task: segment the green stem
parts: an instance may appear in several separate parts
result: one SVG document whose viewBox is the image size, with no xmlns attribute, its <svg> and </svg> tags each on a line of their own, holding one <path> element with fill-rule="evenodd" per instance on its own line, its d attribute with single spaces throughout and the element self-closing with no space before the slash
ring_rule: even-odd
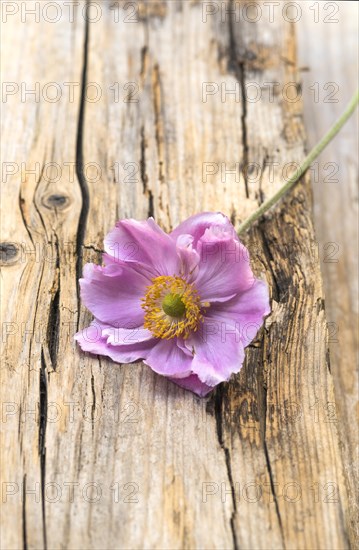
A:
<svg viewBox="0 0 359 550">
<path fill-rule="evenodd" d="M 343 113 L 327 133 L 310 152 L 301 165 L 290 178 L 272 197 L 268 199 L 251 215 L 238 227 L 238 234 L 242 233 L 246 230 L 257 220 L 274 205 L 293 187 L 328 144 L 338 133 L 342 127 L 355 110 L 359 102 L 359 89 L 354 95 Z"/>
</svg>

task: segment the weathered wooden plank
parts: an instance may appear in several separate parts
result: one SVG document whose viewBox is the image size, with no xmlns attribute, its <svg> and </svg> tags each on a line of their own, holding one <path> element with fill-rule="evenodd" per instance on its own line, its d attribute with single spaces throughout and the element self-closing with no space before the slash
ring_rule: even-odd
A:
<svg viewBox="0 0 359 550">
<path fill-rule="evenodd" d="M 344 127 L 339 137 L 322 154 L 312 172 L 312 178 L 315 201 L 314 213 L 319 255 L 323 274 L 327 315 L 330 332 L 329 341 L 337 407 L 336 413 L 341 426 L 339 433 L 343 451 L 344 467 L 348 489 L 351 524 L 350 534 L 353 548 L 359 545 L 358 516 L 358 501 L 359 471 L 358 456 L 359 432 L 357 423 L 358 397 L 357 355 L 358 343 L 358 314 L 356 305 L 358 301 L 358 257 L 353 251 L 358 249 L 358 191 L 357 187 L 358 177 L 358 119 L 356 114 Z M 303 10 L 303 17 L 298 29 L 298 46 L 299 64 L 304 70 L 302 76 L 303 84 L 304 116 L 308 137 L 308 146 L 312 147 L 333 121 L 343 110 L 357 84 L 358 62 L 357 35 L 358 7 L 357 3 L 341 2 L 332 5 L 326 12 L 321 5 L 321 10 L 315 19 L 309 10 Z"/>
<path fill-rule="evenodd" d="M 269 180 L 269 170 L 262 175 L 261 190 L 252 185 L 247 201 L 244 177 L 226 177 L 223 185 L 221 167 L 229 168 L 248 155 L 248 160 L 264 164 L 266 157 L 278 162 L 277 176 L 285 163 L 301 160 L 303 153 L 303 130 L 299 119 L 300 105 L 277 101 L 248 105 L 247 121 L 234 96 L 209 96 L 205 104 L 200 93 L 204 82 L 226 83 L 224 91 L 235 88 L 240 96 L 246 83 L 243 74 L 248 71 L 249 79 L 259 83 L 279 81 L 283 86 L 294 79 L 294 43 L 289 26 L 283 26 L 283 42 L 279 39 L 282 28 L 278 20 L 272 28 L 264 20 L 261 25 L 229 25 L 228 17 L 208 18 L 207 24 L 202 23 L 202 6 L 167 4 L 166 17 L 147 17 L 148 40 L 144 44 L 136 37 L 134 54 L 131 37 L 126 41 L 132 63 L 137 56 L 138 68 L 144 80 L 138 105 L 131 105 L 138 113 L 135 143 L 126 144 L 116 140 L 117 134 L 108 137 L 109 143 L 119 142 L 118 157 L 122 155 L 123 148 L 134 152 L 134 162 L 142 166 L 143 186 L 153 197 L 155 216 L 167 227 L 201 208 L 217 208 L 233 215 L 236 208 L 235 197 L 243 215 L 253 207 L 260 195 L 274 191 L 279 179 Z M 222 425 L 221 398 L 207 407 L 214 412 L 220 443 L 226 457 L 227 473 L 206 476 L 205 481 L 231 491 L 231 482 L 243 485 L 254 482 L 274 501 L 271 506 L 258 506 L 252 515 L 253 502 L 232 503 L 231 526 L 239 546 L 259 547 L 302 546 L 319 543 L 315 537 L 323 536 L 315 529 L 319 517 L 332 528 L 327 530 L 327 539 L 320 543 L 330 546 L 334 537 L 344 547 L 345 541 L 341 519 L 340 505 L 329 510 L 323 494 L 309 531 L 303 531 L 302 540 L 293 527 L 301 528 L 303 515 L 310 506 L 318 483 L 322 492 L 324 483 L 333 482 L 335 490 L 342 482 L 341 474 L 334 471 L 340 466 L 333 426 L 313 426 L 313 411 L 308 408 L 318 400 L 316 393 L 305 395 L 313 376 L 323 377 L 319 398 L 325 403 L 333 400 L 325 362 L 325 337 L 316 348 L 309 347 L 309 369 L 302 374 L 298 367 L 308 357 L 302 352 L 297 364 L 294 359 L 300 345 L 293 342 L 292 378 L 303 376 L 301 393 L 284 379 L 282 388 L 273 374 L 269 401 L 277 414 L 269 411 L 267 421 L 275 436 L 264 439 L 265 391 L 257 389 L 258 377 L 234 390 L 227 402 L 230 411 L 228 431 Z M 262 253 L 268 246 L 266 239 L 260 247 L 262 265 L 278 264 L 278 274 L 273 274 L 273 288 L 283 286 L 284 299 L 290 303 L 283 309 L 280 295 L 274 297 L 279 303 L 281 324 L 273 333 L 268 348 L 277 350 L 276 364 L 279 373 L 288 369 L 288 352 L 281 351 L 277 341 L 295 310 L 288 295 L 295 294 L 295 289 L 288 290 L 295 268 L 285 267 L 286 248 L 283 256 L 273 260 Z M 305 272 L 310 280 L 311 301 L 306 297 L 304 306 L 306 325 L 301 321 L 304 339 L 310 339 L 315 326 L 323 325 L 319 273 L 313 274 L 312 257 Z M 262 411 L 256 422 L 248 418 L 255 447 L 235 438 L 239 428 L 232 411 L 243 411 L 246 400 L 252 410 Z M 312 230 L 310 224 L 308 233 L 286 229 L 292 263 L 301 265 Z M 286 426 L 288 403 L 301 408 L 304 424 L 286 427 L 292 437 L 279 438 L 279 417 Z M 298 504 L 286 501 L 282 493 L 289 484 L 298 484 L 302 494 Z M 207 162 L 218 173 L 199 186 L 200 175 L 198 168 Z M 111 27 L 93 29 L 95 50 L 102 50 L 104 42 L 96 43 L 97 37 L 107 40 Z M 306 445 L 291 452 L 294 429 L 299 439 L 308 432 L 314 435 Z M 333 448 L 329 453 L 317 449 L 316 438 L 323 436 L 323 430 L 328 432 L 324 436 Z M 132 211 L 140 189 L 136 189 L 124 202 L 124 211 Z M 308 225 L 309 198 L 301 194 L 298 199 L 304 203 L 304 226 Z M 309 453 L 319 453 L 319 465 L 310 461 L 306 469 L 305 455 Z M 283 118 L 285 141 L 282 136 L 282 126 L 271 123 L 263 125 L 262 120 L 274 121 Z M 89 160 L 96 149 L 95 139 L 87 141 Z M 99 108 L 87 112 L 90 122 L 102 114 Z M 291 467 L 291 454 L 295 456 L 303 471 Z M 183 27 L 189 35 L 186 51 L 181 46 L 183 42 Z M 258 69 L 246 61 L 254 58 L 264 65 Z M 279 495 L 271 497 L 269 489 L 279 484 Z M 261 240 L 269 238 L 266 230 L 265 237 L 257 237 L 253 244 L 256 250 Z M 296 228 L 299 224 L 288 213 L 287 220 Z M 258 534 L 258 521 L 269 527 Z M 215 506 L 215 497 L 205 503 L 206 507 Z M 286 445 L 287 460 L 283 457 L 280 448 Z M 135 217 L 141 217 L 143 206 L 138 211 L 135 205 Z M 298 272 L 295 285 L 304 277 L 304 273 Z M 248 143 L 243 147 L 244 124 Z M 141 147 L 140 134 L 145 143 L 145 156 Z M 292 216 L 298 216 L 302 213 L 297 206 Z M 279 236 L 273 235 L 273 243 L 280 242 Z M 173 444 L 175 457 L 178 444 L 175 440 Z M 178 464 L 179 476 L 183 471 L 183 465 Z M 226 440 L 228 432 L 232 435 L 230 444 Z M 188 151 L 178 159 L 178 151 Z M 323 480 L 323 469 L 330 478 Z M 243 37 L 240 44 L 238 29 Z M 119 113 L 115 120 L 123 120 Z M 300 241 L 307 243 L 300 249 Z M 304 315 L 299 308 L 297 316 Z M 225 502 L 231 501 L 226 493 Z M 257 361 L 259 374 L 261 362 Z M 178 204 L 182 210 L 178 216 Z M 314 365 L 313 354 L 318 364 Z"/>
<path fill-rule="evenodd" d="M 67 429 L 65 401 L 71 401 L 76 353 L 72 341 L 73 328 L 65 324 L 77 321 L 76 275 L 76 238 L 82 199 L 76 173 L 76 148 L 84 35 L 84 25 L 79 18 L 72 25 L 65 16 L 55 24 L 28 15 L 26 21 L 20 8 L 17 14 L 8 17 L 2 38 L 4 82 L 15 82 L 15 94 L 7 96 L 4 106 L 2 152 L 4 193 L 2 197 L 2 240 L 13 244 L 16 255 L 9 263 L 5 255 L 2 270 L 2 321 L 4 354 L 2 363 L 3 443 L 2 477 L 4 526 L 2 533 L 2 548 L 42 548 L 46 546 L 59 547 L 65 543 L 62 526 L 69 523 L 61 509 L 65 496 L 57 503 L 51 504 L 51 483 L 57 481 L 47 475 L 47 465 L 52 464 L 65 469 L 66 480 L 71 481 L 71 468 L 78 468 L 73 453 L 76 434 Z M 52 424 L 57 435 L 54 441 L 48 438 L 51 433 L 51 423 L 47 423 L 47 404 L 55 401 L 62 412 L 61 420 Z M 67 453 L 59 454 L 58 443 L 67 431 Z M 67 83 L 77 83 L 73 101 L 69 101 Z M 54 514 L 57 528 L 51 533 L 47 524 Z M 37 8 L 35 2 L 27 2 L 25 7 L 29 10 Z M 52 101 L 58 92 L 57 86 L 61 87 L 59 101 Z M 35 94 L 25 93 L 35 89 Z M 49 492 L 45 497 L 46 486 Z"/>
<path fill-rule="evenodd" d="M 228 387 L 223 399 L 225 445 L 231 453 L 231 469 L 233 480 L 252 479 L 262 488 L 270 486 L 272 494 L 272 517 L 267 513 L 263 524 L 268 527 L 259 538 L 257 517 L 250 513 L 251 507 L 241 501 L 234 516 L 239 546 L 250 547 L 272 547 L 340 547 L 346 545 L 339 500 L 346 502 L 345 489 L 342 493 L 342 481 L 335 425 L 313 418 L 313 405 L 317 403 L 334 403 L 333 390 L 328 371 L 320 275 L 312 254 L 313 230 L 310 218 L 311 201 L 308 180 L 284 203 L 278 215 L 261 224 L 251 233 L 250 248 L 258 247 L 257 266 L 270 276 L 274 311 L 270 319 L 270 330 L 264 335 L 263 350 L 249 350 L 245 385 Z M 254 82 L 265 90 L 271 82 L 278 95 L 272 102 L 268 93 L 258 102 L 247 101 L 244 109 L 247 145 L 247 160 L 264 167 L 259 184 L 249 189 L 249 195 L 260 202 L 272 194 L 291 162 L 298 163 L 303 156 L 303 128 L 301 120 L 301 104 L 290 100 L 290 84 L 297 81 L 293 27 L 276 21 L 271 25 L 263 16 L 256 25 L 233 27 L 234 55 L 239 63 L 238 76 L 245 90 Z M 240 405 L 249 412 L 243 423 L 255 430 L 257 447 L 249 446 L 242 442 L 248 437 L 248 431 L 241 432 L 229 411 L 240 410 Z M 314 507 L 314 486 L 321 490 L 335 479 L 333 488 L 340 488 L 341 494 L 337 499 L 338 507 L 328 505 L 323 493 Z M 242 519 L 243 510 L 256 541 L 248 537 L 248 522 L 244 530 Z M 313 333 L 316 326 L 322 336 L 314 342 Z M 244 464 L 250 464 L 249 475 L 242 476 Z M 270 168 L 276 176 L 271 177 Z"/>
<path fill-rule="evenodd" d="M 17 324 L 30 320 L 32 333 L 24 344 L 17 335 L 8 335 L 5 345 L 4 387 L 19 409 L 7 415 L 4 480 L 33 487 L 37 481 L 44 490 L 37 504 L 30 493 L 21 503 L 20 492 L 8 497 L 4 512 L 8 527 L 4 548 L 66 548 L 347 548 L 344 514 L 347 504 L 336 426 L 318 413 L 317 403 L 333 402 L 333 387 L 327 361 L 326 323 L 318 262 L 310 247 L 314 240 L 308 179 L 278 210 L 246 237 L 256 271 L 270 282 L 273 310 L 265 329 L 248 350 L 246 363 L 239 376 L 204 401 L 162 379 L 140 364 L 125 366 L 78 352 L 72 338 L 77 326 L 86 326 L 92 317 L 78 302 L 75 285 L 80 261 L 99 260 L 103 237 L 118 217 L 143 218 L 152 213 L 167 230 L 188 215 L 206 209 L 221 210 L 238 222 L 280 184 L 284 164 L 304 157 L 301 104 L 293 104 L 279 96 L 254 103 L 245 100 L 246 84 L 296 81 L 295 43 L 291 27 L 283 19 L 235 22 L 221 7 L 205 21 L 201 2 L 156 2 L 135 4 L 136 23 L 126 22 L 122 10 L 117 21 L 112 3 L 102 3 L 102 17 L 88 25 L 78 11 L 75 25 L 18 24 L 18 40 L 11 44 L 13 80 L 24 64 L 30 72 L 27 80 L 98 83 L 102 92 L 101 100 L 70 102 L 22 104 L 15 95 L 7 105 L 6 129 L 13 118 L 19 128 L 4 155 L 5 160 L 38 160 L 42 166 L 53 159 L 61 165 L 69 161 L 101 167 L 98 182 L 91 171 L 50 184 L 43 176 L 22 183 L 13 177 L 8 197 L 25 199 L 9 219 L 6 241 L 53 244 L 55 263 L 32 257 L 4 266 L 5 318 Z M 23 58 L 21 33 L 28 33 L 37 65 Z M 264 168 L 257 180 L 237 165 L 254 161 Z M 63 207 L 48 208 L 48 194 L 68 197 Z M 41 415 L 34 419 L 22 413 L 39 405 Z M 45 46 L 49 62 L 45 73 L 41 63 Z M 20 294 L 13 289 L 14 275 L 20 282 Z M 224 170 L 235 167 L 236 175 L 225 174 Z M 320 339 L 314 338 L 314 327 L 319 327 Z M 45 328 L 37 339 L 36 325 Z M 220 96 L 231 88 L 236 94 Z M 22 144 L 13 153 L 11 144 Z M 204 98 L 203 89 L 214 92 Z"/>
</svg>

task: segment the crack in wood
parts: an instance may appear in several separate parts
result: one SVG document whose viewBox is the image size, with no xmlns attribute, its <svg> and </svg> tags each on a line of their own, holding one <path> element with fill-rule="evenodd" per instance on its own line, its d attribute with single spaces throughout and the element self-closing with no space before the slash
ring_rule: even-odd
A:
<svg viewBox="0 0 359 550">
<path fill-rule="evenodd" d="M 154 109 L 155 123 L 155 135 L 157 148 L 159 168 L 158 176 L 161 183 L 165 181 L 163 166 L 164 161 L 163 146 L 164 142 L 163 127 L 163 123 L 161 115 L 161 87 L 159 67 L 156 63 L 153 68 L 152 76 L 153 98 Z"/>
<path fill-rule="evenodd" d="M 47 417 L 48 396 L 46 372 L 47 371 L 43 348 L 41 350 L 41 366 L 39 374 L 39 425 L 38 448 L 40 459 L 40 472 L 41 494 L 42 523 L 43 539 L 44 548 L 47 549 L 46 511 L 45 500 L 46 461 L 46 439 Z"/>
<path fill-rule="evenodd" d="M 20 187 L 19 200 L 19 206 L 20 212 L 25 229 L 35 250 L 35 244 L 33 240 L 31 232 L 26 219 L 25 208 L 25 200 L 22 196 L 21 193 L 21 189 Z"/>
<path fill-rule="evenodd" d="M 154 199 L 152 191 L 148 190 L 148 216 L 150 217 L 154 217 Z"/>
<path fill-rule="evenodd" d="M 219 444 L 224 453 L 227 473 L 228 478 L 231 489 L 231 494 L 233 510 L 230 519 L 230 525 L 233 542 L 233 550 L 239 550 L 239 546 L 237 540 L 235 526 L 235 519 L 237 512 L 235 490 L 232 473 L 230 454 L 229 450 L 224 443 L 222 423 L 223 419 L 222 417 L 223 409 L 222 405 L 223 403 L 223 387 L 221 384 L 216 391 L 214 406 L 214 412 L 216 424 L 217 436 Z"/>
<path fill-rule="evenodd" d="M 141 154 L 140 157 L 140 173 L 144 195 L 148 198 L 148 206 L 147 215 L 150 217 L 154 217 L 154 199 L 152 191 L 148 187 L 148 177 L 146 167 L 146 143 L 145 128 L 142 124 L 140 135 L 141 136 L 140 149 Z"/>
<path fill-rule="evenodd" d="M 29 384 L 30 370 L 30 366 L 32 363 L 32 348 L 35 332 L 36 334 L 36 320 L 39 302 L 39 298 L 40 294 L 41 286 L 42 281 L 44 272 L 44 263 L 42 263 L 42 267 L 38 285 L 37 290 L 37 292 L 35 300 L 35 309 L 32 326 L 32 331 L 29 344 L 28 361 L 29 361 L 28 366 L 29 364 L 28 375 L 28 382 Z"/>
<path fill-rule="evenodd" d="M 95 385 L 94 376 L 92 372 L 91 375 L 91 382 L 92 400 L 91 415 L 91 419 L 92 435 L 94 435 L 94 422 L 96 407 L 96 398 Z"/>
<path fill-rule="evenodd" d="M 60 303 L 60 266 L 59 245 L 57 235 L 55 234 L 56 239 L 55 243 L 56 255 L 55 273 L 53 286 L 51 290 L 51 302 L 50 302 L 46 336 L 49 354 L 51 361 L 52 370 L 56 371 L 57 358 L 60 334 L 60 311 L 59 307 Z"/>
<path fill-rule="evenodd" d="M 141 152 L 140 159 L 140 172 L 143 189 L 144 195 L 148 189 L 147 186 L 148 181 L 148 177 L 146 171 L 146 153 L 145 155 L 146 145 L 145 131 L 144 124 L 143 126 L 142 124 L 140 136 L 141 134 L 140 151 Z"/>
<path fill-rule="evenodd" d="M 264 255 L 266 259 L 266 265 L 269 271 L 271 276 L 272 288 L 272 298 L 279 303 L 281 299 L 281 295 L 282 293 L 273 268 L 272 263 L 274 262 L 274 258 L 269 245 L 267 237 L 267 232 L 263 227 L 265 222 L 260 222 L 257 227 L 262 243 L 262 248 Z"/>
<path fill-rule="evenodd" d="M 49 238 L 44 220 L 40 210 L 37 205 L 36 202 L 36 197 L 39 186 L 42 180 L 45 168 L 45 162 L 43 162 L 43 164 L 42 169 L 37 182 L 36 185 L 34 193 L 35 200 L 33 201 L 34 207 L 40 219 L 47 241 L 49 241 Z"/>
<path fill-rule="evenodd" d="M 89 190 L 86 178 L 83 169 L 83 142 L 85 115 L 87 74 L 88 70 L 89 40 L 89 19 L 86 17 L 85 26 L 85 33 L 83 49 L 83 62 L 80 103 L 78 123 L 76 147 L 76 172 L 80 188 L 82 200 L 82 205 L 78 223 L 76 243 L 76 252 L 77 256 L 76 265 L 76 281 L 78 308 L 77 331 L 79 327 L 80 311 L 80 293 L 79 280 L 82 274 L 82 266 L 83 252 L 82 247 L 84 240 L 89 209 Z"/>
<path fill-rule="evenodd" d="M 149 61 L 149 57 L 148 46 L 146 45 L 142 47 L 141 52 L 141 62 L 140 77 L 142 84 L 142 86 L 144 82 L 147 74 Z"/>
<path fill-rule="evenodd" d="M 265 369 L 263 369 L 259 372 L 258 381 L 258 400 L 261 410 L 261 414 L 259 415 L 260 425 L 260 430 L 266 467 L 268 473 L 270 490 L 273 497 L 276 515 L 278 521 L 279 531 L 283 549 L 286 548 L 283 525 L 282 519 L 279 507 L 278 499 L 275 487 L 274 477 L 270 460 L 267 442 L 267 414 L 268 410 L 267 387 L 267 381 L 265 377 Z M 270 337 L 268 333 L 263 336 L 262 349 L 262 365 L 265 366 L 267 362 L 266 351 L 267 348 L 265 339 Z"/>
<path fill-rule="evenodd" d="M 264 172 L 266 165 L 267 160 L 268 161 L 269 157 L 268 152 L 266 148 L 264 148 L 264 154 L 260 171 L 260 175 L 258 189 L 258 203 L 259 207 L 264 202 L 265 198 L 262 185 Z M 248 175 L 248 166 L 246 171 L 247 177 Z"/>
<path fill-rule="evenodd" d="M 245 65 L 243 61 L 238 60 L 237 53 L 237 48 L 235 36 L 235 9 L 234 0 L 230 0 L 229 9 L 229 57 L 228 68 L 235 76 L 240 86 L 241 94 L 241 102 L 242 110 L 241 117 L 242 139 L 242 165 L 241 169 L 244 180 L 246 197 L 249 198 L 248 180 L 248 176 L 247 172 L 248 168 L 249 148 L 247 134 L 247 102 L 245 86 Z"/>
<path fill-rule="evenodd" d="M 267 443 L 264 434 L 263 446 L 267 469 L 269 476 L 271 493 L 272 493 L 275 506 L 276 514 L 278 521 L 279 528 L 281 536 L 283 548 L 286 548 L 283 528 L 282 521 L 277 498 L 272 470 L 268 450 Z M 264 417 L 266 414 L 266 410 L 267 408 L 265 400 Z M 267 393 L 265 389 L 265 394 Z"/>
<path fill-rule="evenodd" d="M 22 532 L 23 550 L 27 550 L 28 548 L 27 533 L 26 512 L 26 472 L 23 477 L 22 493 Z"/>
<path fill-rule="evenodd" d="M 283 526 L 279 507 L 278 500 L 275 488 L 274 478 L 269 455 L 266 437 L 266 430 L 267 422 L 266 424 L 267 408 L 267 389 L 263 384 L 263 409 L 262 407 L 263 415 L 262 414 L 263 422 L 263 430 L 262 434 L 263 440 L 263 445 L 264 455 L 270 483 L 270 489 L 273 497 L 278 524 L 280 532 L 282 543 L 283 548 L 286 548 L 285 541 Z M 263 351 L 265 348 L 263 345 Z"/>
<path fill-rule="evenodd" d="M 99 249 L 96 247 L 92 245 L 83 245 L 83 248 L 87 250 L 91 250 L 97 253 L 97 254 L 101 254 L 101 255 L 105 253 L 105 250 Z"/>
</svg>

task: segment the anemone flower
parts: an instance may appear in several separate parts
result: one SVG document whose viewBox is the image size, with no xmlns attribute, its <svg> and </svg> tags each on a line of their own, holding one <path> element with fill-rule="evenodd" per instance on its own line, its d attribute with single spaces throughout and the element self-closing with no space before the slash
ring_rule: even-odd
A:
<svg viewBox="0 0 359 550">
<path fill-rule="evenodd" d="M 267 283 L 255 278 L 250 266 L 248 251 L 240 241 L 232 224 L 224 214 L 207 212 L 192 216 L 167 235 L 152 218 L 144 221 L 129 219 L 119 221 L 105 239 L 104 267 L 86 263 L 80 284 L 82 301 L 95 317 L 90 326 L 77 333 L 75 337 L 83 351 L 107 356 L 117 363 L 128 363 L 142 359 L 152 370 L 200 396 L 205 396 L 218 384 L 229 379 L 233 373 L 238 373 L 244 361 L 244 348 L 251 342 L 270 310 Z"/>
</svg>

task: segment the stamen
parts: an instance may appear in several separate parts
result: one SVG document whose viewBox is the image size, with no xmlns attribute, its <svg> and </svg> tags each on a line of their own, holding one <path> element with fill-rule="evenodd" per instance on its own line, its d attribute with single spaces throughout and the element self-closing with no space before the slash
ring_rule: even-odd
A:
<svg viewBox="0 0 359 550">
<path fill-rule="evenodd" d="M 161 276 L 153 279 L 152 284 L 148 288 L 145 296 L 142 300 L 142 306 L 145 311 L 144 323 L 144 327 L 150 330 L 155 337 L 165 339 L 169 339 L 180 336 L 185 339 L 193 332 L 197 330 L 200 323 L 203 319 L 201 312 L 201 302 L 197 292 L 193 285 L 188 283 L 180 277 L 176 276 Z"/>
</svg>

